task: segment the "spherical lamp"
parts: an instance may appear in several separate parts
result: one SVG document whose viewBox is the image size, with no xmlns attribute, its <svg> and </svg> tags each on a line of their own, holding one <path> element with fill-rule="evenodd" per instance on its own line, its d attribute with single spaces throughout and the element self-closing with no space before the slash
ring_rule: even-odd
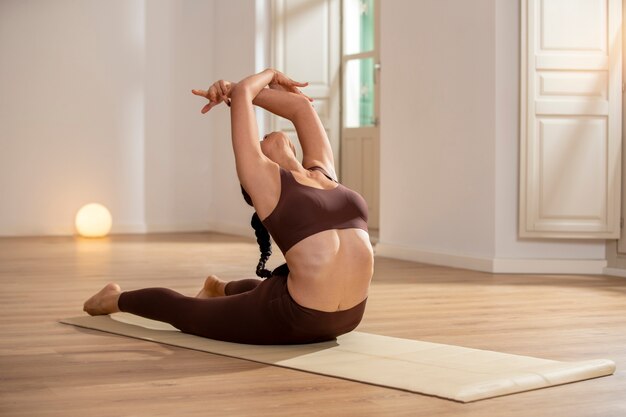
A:
<svg viewBox="0 0 626 417">
<path fill-rule="evenodd" d="M 80 236 L 93 238 L 106 236 L 110 232 L 112 224 L 112 218 L 108 209 L 102 205 L 97 203 L 90 203 L 82 207 L 77 213 L 75 219 L 75 226 Z"/>
</svg>

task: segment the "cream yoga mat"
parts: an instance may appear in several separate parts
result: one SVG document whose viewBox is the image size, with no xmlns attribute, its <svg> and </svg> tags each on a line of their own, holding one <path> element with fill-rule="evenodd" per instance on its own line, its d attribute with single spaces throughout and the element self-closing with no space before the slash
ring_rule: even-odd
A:
<svg viewBox="0 0 626 417">
<path fill-rule="evenodd" d="M 60 320 L 63 323 L 166 344 L 329 376 L 444 398 L 461 402 L 468 402 L 609 375 L 615 371 L 615 365 L 612 361 L 603 359 L 574 362 L 563 362 L 469 348 L 355 332 L 338 337 L 335 341 L 305 345 L 273 346 L 246 345 L 217 341 L 182 333 L 168 324 L 150 320 L 126 313 L 117 313 L 111 316 L 84 316 Z"/>
</svg>

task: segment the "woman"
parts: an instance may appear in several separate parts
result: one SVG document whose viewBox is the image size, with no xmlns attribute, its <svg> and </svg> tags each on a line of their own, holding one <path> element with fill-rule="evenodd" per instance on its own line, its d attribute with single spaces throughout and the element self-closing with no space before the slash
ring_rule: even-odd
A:
<svg viewBox="0 0 626 417">
<path fill-rule="evenodd" d="M 168 289 L 154 288 L 122 292 L 117 284 L 110 283 L 85 303 L 84 309 L 93 316 L 123 311 L 170 323 L 183 332 L 225 341 L 255 344 L 290 344 L 326 341 L 353 330 L 360 322 L 364 311 L 373 270 L 373 253 L 367 230 L 367 205 L 359 194 L 337 183 L 332 151 L 323 126 L 309 100 L 298 88 L 308 84 L 295 82 L 278 71 L 269 69 L 248 77 L 236 84 L 223 81 L 215 82 L 208 91 L 196 90 L 192 92 L 209 100 L 202 110 L 203 114 L 223 101 L 230 106 L 232 142 L 235 155 L 237 173 L 245 195 L 256 211 L 253 221 L 262 252 L 257 274 L 272 277 L 266 280 L 254 279 L 226 282 L 212 275 L 207 278 L 203 287 L 196 297 L 187 297 Z M 294 146 L 283 132 L 274 132 L 266 135 L 262 142 L 258 141 L 254 105 L 260 106 L 294 123 L 304 153 L 302 164 L 296 158 Z M 263 269 L 269 253 L 269 238 L 261 225 L 266 227 L 284 254 L 288 267 L 277 268 L 272 275 Z"/>
</svg>

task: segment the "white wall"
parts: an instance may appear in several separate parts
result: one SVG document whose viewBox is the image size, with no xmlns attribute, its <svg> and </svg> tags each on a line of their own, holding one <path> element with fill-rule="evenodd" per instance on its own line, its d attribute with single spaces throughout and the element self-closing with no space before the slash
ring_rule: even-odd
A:
<svg viewBox="0 0 626 417">
<path fill-rule="evenodd" d="M 384 245 L 409 248 L 420 251 L 488 258 L 494 255 L 495 173 L 494 118 L 494 17 L 493 0 L 458 1 L 422 0 L 381 2 L 381 203 L 380 242 Z"/>
<path fill-rule="evenodd" d="M 229 233 L 254 235 L 249 223 L 253 209 L 246 205 L 242 197 L 236 171 L 230 131 L 230 115 L 227 106 L 221 105 L 210 111 L 208 116 L 214 126 L 212 173 L 214 180 L 213 188 L 216 192 L 212 201 L 211 212 L 213 216 L 212 229 Z M 216 43 L 215 52 L 214 78 L 237 81 L 255 72 L 255 0 L 225 0 L 216 3 L 215 14 L 220 17 L 215 22 Z"/>
<path fill-rule="evenodd" d="M 206 88 L 213 78 L 214 65 L 219 58 L 215 45 L 216 33 L 213 21 L 216 15 L 215 2 L 202 0 L 173 1 L 169 0 L 150 0 L 145 2 L 146 16 L 145 125 L 145 165 L 146 223 L 148 231 L 209 230 L 211 219 L 210 206 L 214 193 L 212 164 L 214 139 L 212 119 L 199 113 L 206 101 L 191 94 L 191 88 Z"/>
<path fill-rule="evenodd" d="M 381 220 L 379 254 L 427 262 L 498 272 L 561 272 L 602 273 L 605 254 L 604 241 L 584 241 L 530 240 L 517 238 L 519 134 L 519 77 L 520 5 L 518 0 L 477 0 L 470 2 L 462 0 L 381 1 Z"/>
<path fill-rule="evenodd" d="M 114 217 L 114 232 L 154 230 L 207 229 L 209 225 L 209 209 L 212 192 L 210 119 L 200 117 L 201 102 L 190 94 L 190 88 L 203 86 L 212 79 L 213 47 L 213 2 L 190 0 L 175 2 L 151 0 L 79 1 L 3 0 L 0 6 L 0 119 L 0 235 L 72 234 L 75 211 L 86 202 L 99 201 L 109 207 Z"/>
<path fill-rule="evenodd" d="M 139 229 L 143 227 L 143 11 L 143 1 L 96 2 L 98 1 L 0 1 L 0 55 L 4 64 L 0 67 L 0 195 L 0 234 L 33 234 L 66 233 L 70 231 L 75 212 L 82 204 L 95 200 L 106 204 L 114 214 L 117 225 Z"/>
</svg>

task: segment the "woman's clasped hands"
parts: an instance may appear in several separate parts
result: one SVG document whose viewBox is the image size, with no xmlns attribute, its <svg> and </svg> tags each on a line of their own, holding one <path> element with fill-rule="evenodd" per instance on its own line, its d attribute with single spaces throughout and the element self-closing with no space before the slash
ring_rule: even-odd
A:
<svg viewBox="0 0 626 417">
<path fill-rule="evenodd" d="M 192 89 L 192 94 L 203 97 L 210 101 L 202 108 L 201 113 L 205 114 L 220 103 L 225 102 L 230 108 L 231 102 L 230 97 L 233 89 L 236 85 L 236 83 L 224 80 L 218 80 L 210 86 L 208 90 L 196 89 Z M 312 102 L 314 100 L 303 93 L 299 88 L 308 86 L 308 82 L 303 83 L 295 81 L 278 71 L 272 70 L 274 73 L 272 80 L 267 86 L 271 89 L 301 95 Z"/>
<path fill-rule="evenodd" d="M 201 113 L 205 114 L 214 107 L 224 101 L 230 107 L 230 96 L 234 83 L 224 80 L 219 80 L 211 85 L 208 90 L 195 89 L 191 90 L 193 94 L 204 97 L 210 101 L 202 108 Z"/>
</svg>

